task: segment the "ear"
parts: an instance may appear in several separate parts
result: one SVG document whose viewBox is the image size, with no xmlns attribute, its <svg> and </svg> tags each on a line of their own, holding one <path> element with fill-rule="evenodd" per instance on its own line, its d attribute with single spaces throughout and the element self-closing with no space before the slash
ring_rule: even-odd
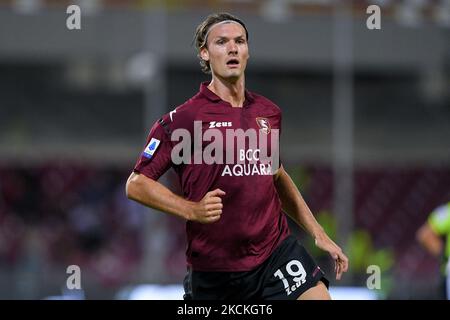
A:
<svg viewBox="0 0 450 320">
<path fill-rule="evenodd" d="M 202 47 L 200 50 L 200 57 L 205 61 L 209 61 L 209 53 L 206 47 Z"/>
</svg>

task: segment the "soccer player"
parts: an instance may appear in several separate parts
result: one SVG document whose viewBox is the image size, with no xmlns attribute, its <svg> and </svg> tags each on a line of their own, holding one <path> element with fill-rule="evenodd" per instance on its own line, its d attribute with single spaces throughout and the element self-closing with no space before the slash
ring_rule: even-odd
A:
<svg viewBox="0 0 450 320">
<path fill-rule="evenodd" d="M 442 295 L 447 297 L 450 301 L 450 220 L 450 202 L 445 204 L 438 207 L 431 212 L 427 220 L 419 229 L 416 234 L 417 239 L 425 249 L 435 257 L 441 257 L 443 262 L 441 267 L 442 277 Z M 444 247 L 444 243 L 441 237 L 445 237 L 445 249 Z"/>
<path fill-rule="evenodd" d="M 185 299 L 329 299 L 328 282 L 319 266 L 290 233 L 285 212 L 314 238 L 317 246 L 329 253 L 335 262 L 336 280 L 348 269 L 348 260 L 339 246 L 330 239 L 315 219 L 292 180 L 279 162 L 277 155 L 282 110 L 266 98 L 245 89 L 245 71 L 249 54 L 247 28 L 241 20 L 227 13 L 211 14 L 197 27 L 194 39 L 203 72 L 212 74 L 211 82 L 202 83 L 197 94 L 158 120 L 150 130 L 146 146 L 127 181 L 126 190 L 128 197 L 150 207 L 185 219 L 188 245 L 186 251 L 188 272 L 184 281 Z M 176 195 L 156 180 L 172 166 L 180 180 L 183 196 Z M 252 141 L 257 147 L 250 147 Z"/>
</svg>

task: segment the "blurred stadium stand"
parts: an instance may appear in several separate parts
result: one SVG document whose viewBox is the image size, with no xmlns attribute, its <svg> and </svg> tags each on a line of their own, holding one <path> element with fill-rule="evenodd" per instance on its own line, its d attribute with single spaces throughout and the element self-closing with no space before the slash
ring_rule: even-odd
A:
<svg viewBox="0 0 450 320">
<path fill-rule="evenodd" d="M 158 285 L 141 285 L 134 287 L 126 288 L 119 292 L 116 298 L 120 300 L 181 300 L 184 293 L 183 287 L 180 285 L 168 285 L 164 286 Z M 350 287 L 332 287 L 330 290 L 330 294 L 333 300 L 377 300 L 378 298 L 375 292 L 366 288 Z"/>
<path fill-rule="evenodd" d="M 251 57 L 247 72 L 247 87 L 274 100 L 283 110 L 282 158 L 287 168 L 294 171 L 301 167 L 307 179 L 300 187 L 313 212 L 334 211 L 333 101 L 334 33 L 333 16 L 335 1 L 291 0 L 281 1 L 231 0 L 148 1 L 144 0 L 63 1 L 49 0 L 0 0 L 0 299 L 32 299 L 59 296 L 67 278 L 66 266 L 80 264 L 85 298 L 114 299 L 123 288 L 149 283 L 164 284 L 181 283 L 184 273 L 184 227 L 183 222 L 158 213 L 127 200 L 124 193 L 125 182 L 144 143 L 148 129 L 158 116 L 173 109 L 196 92 L 200 82 L 209 79 L 200 73 L 191 41 L 195 26 L 211 11 L 229 11 L 243 18 L 249 28 Z M 437 261 L 420 248 L 414 238 L 415 231 L 432 209 L 450 198 L 450 1 L 384 1 L 351 1 L 353 101 L 353 164 L 352 227 L 368 231 L 376 247 L 393 249 L 395 257 L 393 276 L 395 284 L 389 298 L 433 298 L 439 281 Z M 382 6 L 382 30 L 367 31 L 365 9 L 369 3 Z M 66 6 L 77 3 L 82 9 L 82 31 L 66 30 Z M 164 179 L 176 189 L 176 180 L 169 172 Z M 349 276 L 346 285 L 362 285 Z"/>
</svg>

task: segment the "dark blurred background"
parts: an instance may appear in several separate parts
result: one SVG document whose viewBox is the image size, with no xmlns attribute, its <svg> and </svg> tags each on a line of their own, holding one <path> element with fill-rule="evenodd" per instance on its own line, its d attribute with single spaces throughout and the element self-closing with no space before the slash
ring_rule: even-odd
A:
<svg viewBox="0 0 450 320">
<path fill-rule="evenodd" d="M 226 11 L 241 17 L 249 28 L 250 56 L 245 85 L 251 90 L 263 94 L 278 104 L 283 112 L 282 153 L 283 163 L 296 182 L 310 207 L 330 235 L 343 247 L 350 258 L 351 269 L 341 282 L 332 281 L 332 287 L 366 287 L 367 266 L 378 265 L 382 272 L 382 287 L 375 295 L 381 299 L 438 299 L 440 286 L 439 261 L 426 252 L 416 241 L 415 232 L 434 208 L 450 199 L 450 0 L 361 1 L 307 0 L 198 0 L 176 1 L 117 0 L 0 0 L 0 299 L 42 299 L 65 294 L 68 265 L 81 266 L 83 297 L 87 299 L 114 299 L 127 296 L 124 292 L 142 284 L 181 284 L 185 270 L 184 254 L 185 246 L 184 225 L 182 221 L 131 202 L 125 195 L 125 183 L 144 144 L 149 129 L 154 121 L 195 94 L 201 82 L 210 79 L 201 73 L 195 51 L 191 44 L 195 28 L 210 12 Z M 315 248 L 310 238 L 291 224 L 294 233 L 304 242 L 333 279 L 331 261 Z M 381 7 L 381 30 L 368 30 L 366 9 L 371 3 Z M 81 30 L 68 30 L 66 8 L 72 4 L 81 7 Z M 162 180 L 175 190 L 179 189 L 170 171 Z"/>
</svg>

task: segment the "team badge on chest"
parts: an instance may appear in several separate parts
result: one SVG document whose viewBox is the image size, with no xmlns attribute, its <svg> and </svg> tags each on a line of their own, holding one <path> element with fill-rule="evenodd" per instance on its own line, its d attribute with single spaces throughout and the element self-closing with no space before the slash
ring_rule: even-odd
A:
<svg viewBox="0 0 450 320">
<path fill-rule="evenodd" d="M 263 133 L 268 134 L 270 133 L 271 127 L 269 122 L 267 118 L 262 117 L 258 117 L 257 116 L 256 121 L 260 129 Z"/>
</svg>

